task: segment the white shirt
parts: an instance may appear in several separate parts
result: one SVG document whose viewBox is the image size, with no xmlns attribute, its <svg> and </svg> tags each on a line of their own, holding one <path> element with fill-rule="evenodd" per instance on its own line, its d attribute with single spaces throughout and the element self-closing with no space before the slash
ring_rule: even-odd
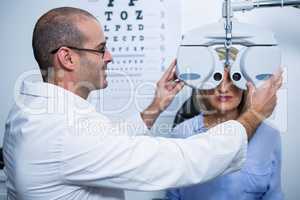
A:
<svg viewBox="0 0 300 200">
<path fill-rule="evenodd" d="M 7 184 L 8 190 L 8 199 L 29 200 L 52 200 L 56 199 L 69 200 L 117 200 L 124 199 L 124 189 L 144 191 L 161 190 L 172 187 L 178 187 L 203 182 L 222 174 L 238 170 L 241 166 L 245 159 L 247 147 L 247 137 L 244 127 L 236 121 L 229 121 L 211 129 L 207 133 L 190 137 L 186 139 L 176 139 L 147 136 L 147 129 L 138 114 L 127 122 L 115 124 L 104 116 L 96 112 L 93 106 L 80 97 L 64 89 L 48 83 L 35 83 L 25 82 L 16 99 L 16 104 L 12 109 L 7 120 L 4 141 L 4 149 L 5 171 L 8 178 Z M 146 135 L 136 136 L 144 131 Z"/>
</svg>

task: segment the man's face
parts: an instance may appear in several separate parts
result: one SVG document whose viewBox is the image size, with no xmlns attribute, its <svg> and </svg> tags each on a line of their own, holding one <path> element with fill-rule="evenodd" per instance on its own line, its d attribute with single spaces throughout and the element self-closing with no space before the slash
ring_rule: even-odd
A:
<svg viewBox="0 0 300 200">
<path fill-rule="evenodd" d="M 80 66 L 77 71 L 77 76 L 79 80 L 81 88 L 83 86 L 93 90 L 94 89 L 102 89 L 106 88 L 108 84 L 106 78 L 107 64 L 112 61 L 112 57 L 108 50 L 105 50 L 105 53 L 91 52 L 81 52 L 80 61 Z M 78 22 L 79 29 L 81 30 L 87 40 L 84 42 L 84 46 L 82 48 L 99 50 L 106 47 L 106 43 L 104 34 L 100 25 L 96 20 L 92 19 L 88 19 L 86 20 L 82 20 Z"/>
</svg>

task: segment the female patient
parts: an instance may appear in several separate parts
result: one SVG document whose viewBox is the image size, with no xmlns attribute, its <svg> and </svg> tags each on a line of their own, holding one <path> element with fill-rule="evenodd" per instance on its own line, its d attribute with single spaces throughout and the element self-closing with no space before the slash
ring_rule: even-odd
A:
<svg viewBox="0 0 300 200">
<path fill-rule="evenodd" d="M 206 183 L 183 188 L 171 189 L 167 191 L 167 198 L 171 200 L 256 200 L 260 199 L 265 200 L 283 200 L 281 188 L 281 141 L 278 131 L 264 123 L 262 123 L 256 131 L 256 133 L 249 143 L 248 147 L 247 158 L 241 170 L 236 172 L 219 177 Z M 174 128 L 174 137 L 187 137 L 194 134 L 199 134 L 220 123 L 232 119 L 236 119 L 242 109 L 244 102 L 244 98 L 245 92 L 234 86 L 229 77 L 229 70 L 225 67 L 224 78 L 220 85 L 216 89 L 207 91 L 202 90 L 198 91 L 194 90 L 192 96 L 181 108 L 176 117 L 175 124 L 182 122 Z M 238 50 L 232 47 L 230 56 L 234 61 Z M 224 59 L 224 48 L 217 48 L 220 59 Z"/>
</svg>

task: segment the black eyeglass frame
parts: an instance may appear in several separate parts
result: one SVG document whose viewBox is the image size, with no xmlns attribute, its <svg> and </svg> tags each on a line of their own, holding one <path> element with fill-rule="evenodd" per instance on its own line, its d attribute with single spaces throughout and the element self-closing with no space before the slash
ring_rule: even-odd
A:
<svg viewBox="0 0 300 200">
<path fill-rule="evenodd" d="M 106 51 L 106 47 L 105 46 L 102 48 L 98 50 L 96 49 L 79 48 L 78 47 L 64 45 L 62 46 L 61 46 L 49 52 L 52 54 L 54 54 L 58 52 L 60 48 L 65 47 L 76 50 L 81 51 L 85 51 L 99 53 L 104 55 Z"/>
</svg>

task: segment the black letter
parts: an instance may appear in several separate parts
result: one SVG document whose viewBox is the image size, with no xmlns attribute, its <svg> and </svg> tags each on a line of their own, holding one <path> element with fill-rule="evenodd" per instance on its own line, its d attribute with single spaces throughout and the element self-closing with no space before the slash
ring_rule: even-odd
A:
<svg viewBox="0 0 300 200">
<path fill-rule="evenodd" d="M 132 24 L 127 24 L 127 31 L 132 31 Z"/>
<path fill-rule="evenodd" d="M 135 6 L 134 1 L 138 1 L 136 0 L 130 0 L 128 5 L 131 6 Z"/>
<path fill-rule="evenodd" d="M 105 20 L 110 21 L 112 20 L 111 17 L 111 15 L 114 13 L 111 11 L 105 11 L 105 15 L 107 16 L 107 19 Z"/>
<path fill-rule="evenodd" d="M 133 35 L 131 38 L 131 41 L 135 41 L 136 36 Z"/>
<path fill-rule="evenodd" d="M 143 24 L 139 24 L 138 26 L 140 31 L 144 30 L 144 25 Z"/>
<path fill-rule="evenodd" d="M 135 18 L 138 20 L 142 20 L 143 18 L 142 14 L 142 10 L 136 10 L 137 17 Z"/>
<path fill-rule="evenodd" d="M 128 13 L 126 11 L 122 11 L 120 15 L 120 16 L 122 20 L 126 20 L 128 17 Z"/>
<path fill-rule="evenodd" d="M 120 25 L 116 25 L 115 28 L 116 31 L 119 31 L 121 27 Z"/>
<path fill-rule="evenodd" d="M 109 32 L 110 30 L 107 25 L 104 25 L 104 32 Z"/>
<path fill-rule="evenodd" d="M 113 0 L 109 0 L 109 2 L 107 6 L 109 7 L 113 7 L 114 6 L 113 2 L 115 1 Z"/>
</svg>

